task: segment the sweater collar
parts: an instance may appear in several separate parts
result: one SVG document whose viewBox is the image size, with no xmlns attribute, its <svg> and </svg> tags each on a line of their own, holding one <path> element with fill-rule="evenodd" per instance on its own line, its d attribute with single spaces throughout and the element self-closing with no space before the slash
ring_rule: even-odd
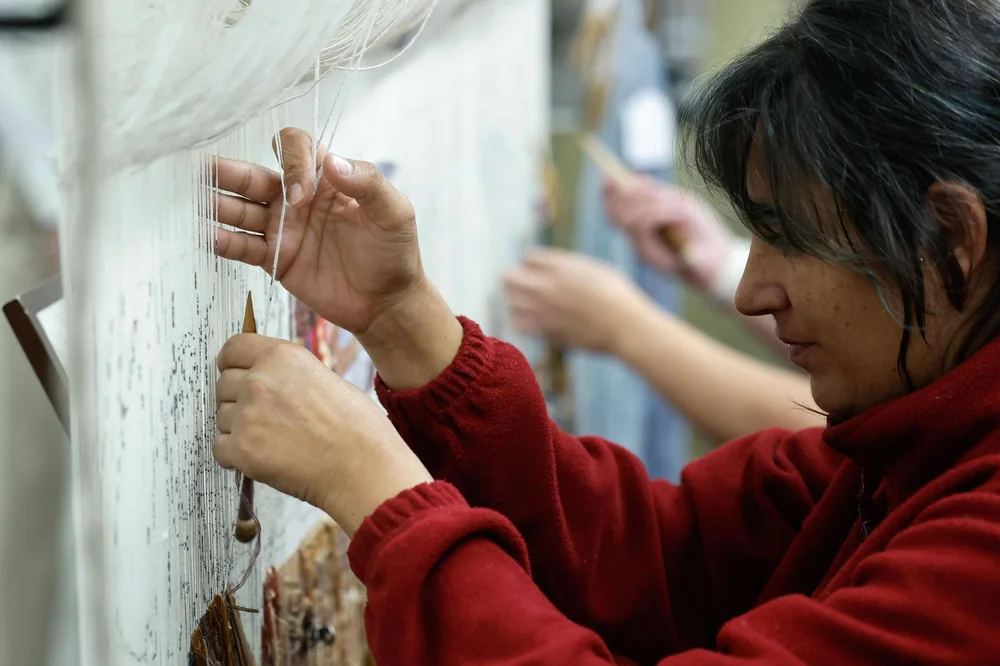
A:
<svg viewBox="0 0 1000 666">
<path fill-rule="evenodd" d="M 928 386 L 891 402 L 876 406 L 853 418 L 825 429 L 823 436 L 825 443 L 854 461 L 867 471 L 884 478 L 887 497 L 891 506 L 898 505 L 911 494 L 961 460 L 974 456 L 983 445 L 995 446 L 1000 439 L 1000 339 L 995 339 L 967 360 Z"/>
</svg>

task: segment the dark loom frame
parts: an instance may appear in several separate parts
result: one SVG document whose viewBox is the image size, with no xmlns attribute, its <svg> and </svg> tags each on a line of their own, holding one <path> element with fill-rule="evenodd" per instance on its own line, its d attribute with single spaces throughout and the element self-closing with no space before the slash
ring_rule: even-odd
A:
<svg viewBox="0 0 1000 666">
<path fill-rule="evenodd" d="M 32 290 L 18 296 L 3 306 L 3 311 L 23 351 L 40 382 L 67 434 L 70 432 L 69 390 L 68 376 L 38 316 L 40 312 L 62 300 L 63 293 L 60 275 L 56 275 Z"/>
<path fill-rule="evenodd" d="M 70 11 L 72 0 L 60 0 L 42 12 L 35 12 L 4 14 L 0 13 L 0 30 L 11 31 L 43 31 L 55 29 L 67 23 Z"/>
</svg>

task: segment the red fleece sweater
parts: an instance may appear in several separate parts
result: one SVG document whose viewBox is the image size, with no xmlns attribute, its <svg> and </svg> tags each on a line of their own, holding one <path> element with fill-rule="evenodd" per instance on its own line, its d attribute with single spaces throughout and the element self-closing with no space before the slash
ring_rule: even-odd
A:
<svg viewBox="0 0 1000 666">
<path fill-rule="evenodd" d="M 476 325 L 464 320 L 465 341 L 453 365 L 424 388 L 394 393 L 379 385 L 379 395 L 399 431 L 439 481 L 403 493 L 382 505 L 359 529 L 349 553 L 354 570 L 368 587 L 367 631 L 378 666 L 659 664 L 669 666 L 958 664 L 981 665 L 1000 662 L 1000 340 L 931 386 L 834 427 L 797 432 L 770 430 L 734 441 L 686 467 L 680 485 L 648 480 L 640 461 L 623 449 L 598 438 L 569 436 L 549 421 L 541 392 L 525 359 L 512 346 L 484 337 Z"/>
</svg>

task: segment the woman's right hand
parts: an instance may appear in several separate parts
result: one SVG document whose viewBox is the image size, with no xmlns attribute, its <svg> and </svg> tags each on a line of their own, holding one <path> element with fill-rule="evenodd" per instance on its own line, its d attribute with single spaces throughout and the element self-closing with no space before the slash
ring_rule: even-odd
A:
<svg viewBox="0 0 1000 666">
<path fill-rule="evenodd" d="M 709 289 L 733 247 L 734 236 L 706 203 L 694 194 L 672 185 L 644 176 L 638 176 L 633 182 L 625 186 L 609 180 L 604 187 L 604 197 L 606 212 L 612 223 L 630 235 L 637 253 L 648 263 L 659 270 L 668 273 L 679 272 L 683 278 L 703 289 Z M 682 267 L 660 233 L 667 227 L 673 227 L 685 245 L 685 256 L 692 262 L 691 266 Z"/>
<path fill-rule="evenodd" d="M 357 335 L 364 335 L 385 312 L 394 308 L 426 280 L 421 266 L 414 212 L 410 202 L 370 163 L 341 159 L 319 146 L 315 162 L 322 167 L 322 175 L 313 193 L 315 179 L 312 139 L 308 133 L 297 129 L 284 129 L 280 134 L 280 153 L 285 174 L 285 189 L 290 206 L 286 207 L 276 277 L 286 289 L 325 319 Z M 217 255 L 261 267 L 270 274 L 278 246 L 278 233 L 284 199 L 280 175 L 260 165 L 219 158 L 214 176 L 218 190 L 218 221 L 250 233 L 220 229 L 217 233 Z"/>
<path fill-rule="evenodd" d="M 409 201 L 372 164 L 333 156 L 321 145 L 315 161 L 322 166 L 322 175 L 313 193 L 315 174 L 311 135 L 299 129 L 284 129 L 280 135 L 280 157 L 284 168 L 287 199 L 276 277 L 286 289 L 328 321 L 354 334 L 365 347 L 386 384 L 395 389 L 411 388 L 429 382 L 453 360 L 463 337 L 462 327 L 426 277 L 421 264 L 414 211 Z M 219 256 L 260 267 L 270 274 L 277 249 L 283 203 L 282 176 L 259 165 L 219 158 L 213 179 L 218 189 L 218 221 L 250 233 L 218 229 L 216 251 Z"/>
</svg>

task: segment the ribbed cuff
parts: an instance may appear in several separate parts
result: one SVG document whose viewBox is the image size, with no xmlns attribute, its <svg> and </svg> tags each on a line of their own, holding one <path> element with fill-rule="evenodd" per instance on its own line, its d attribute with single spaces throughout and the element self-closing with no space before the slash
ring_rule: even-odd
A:
<svg viewBox="0 0 1000 666">
<path fill-rule="evenodd" d="M 435 418 L 457 399 L 468 394 L 479 378 L 488 370 L 489 358 L 485 335 L 476 323 L 464 317 L 458 317 L 464 331 L 463 340 L 456 356 L 450 366 L 428 384 L 417 388 L 394 391 L 386 386 L 380 376 L 376 376 L 375 387 L 378 398 L 390 415 L 399 414 L 412 422 L 418 422 L 425 418 Z"/>
<path fill-rule="evenodd" d="M 373 514 L 364 520 L 352 539 L 348 551 L 348 556 L 351 567 L 355 574 L 363 584 L 367 584 L 368 569 L 382 547 L 398 529 L 410 520 L 428 511 L 451 507 L 468 508 L 469 505 L 457 488 L 443 481 L 437 481 L 429 484 L 422 484 L 402 492 L 379 506 Z"/>
</svg>

